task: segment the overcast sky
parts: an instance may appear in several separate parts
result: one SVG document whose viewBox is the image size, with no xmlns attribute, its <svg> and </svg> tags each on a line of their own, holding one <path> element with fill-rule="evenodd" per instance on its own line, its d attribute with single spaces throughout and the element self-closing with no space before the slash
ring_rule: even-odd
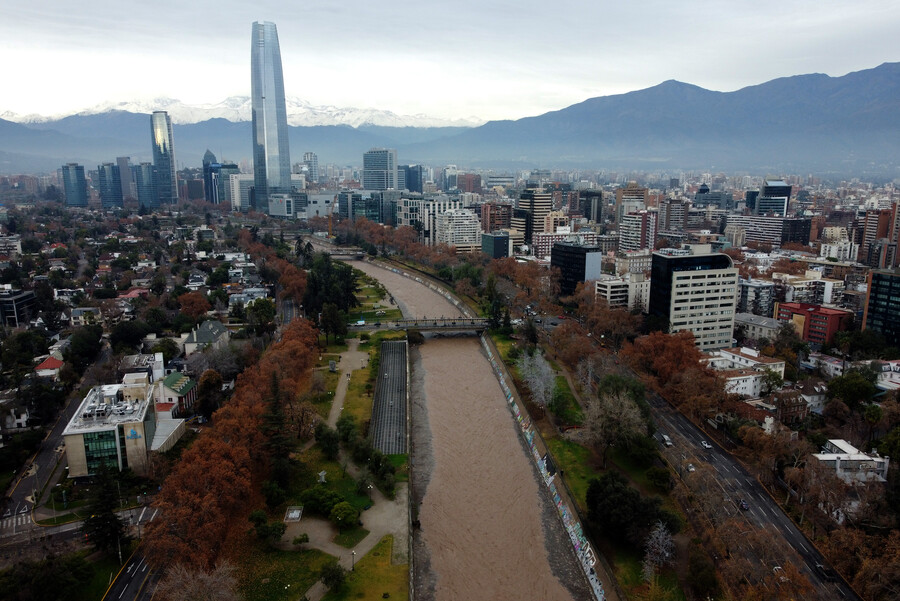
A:
<svg viewBox="0 0 900 601">
<path fill-rule="evenodd" d="M 835 76 L 900 60 L 900 3 L 896 0 L 685 0 L 579 0 L 457 0 L 450 2 L 395 0 L 355 0 L 290 3 L 279 0 L 232 1 L 164 0 L 136 3 L 119 0 L 39 0 L 30 2 L 9 0 L 0 15 L 0 112 L 55 114 L 87 108 L 104 102 L 167 97 L 194 104 L 219 102 L 229 96 L 249 96 L 251 22 L 271 20 L 278 25 L 287 94 L 317 105 L 376 109 L 449 118 L 514 119 L 559 109 L 592 97 L 643 89 L 672 78 L 722 92 L 784 76 L 817 72 Z"/>
</svg>

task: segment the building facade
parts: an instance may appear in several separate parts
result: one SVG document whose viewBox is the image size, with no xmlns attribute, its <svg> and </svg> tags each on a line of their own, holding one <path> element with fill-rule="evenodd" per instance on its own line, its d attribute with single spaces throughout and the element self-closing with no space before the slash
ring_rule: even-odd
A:
<svg viewBox="0 0 900 601">
<path fill-rule="evenodd" d="M 153 159 L 153 175 L 158 204 L 176 204 L 178 200 L 178 188 L 176 178 L 176 167 L 173 130 L 170 116 L 164 111 L 154 111 L 151 117 L 151 136 Z"/>
<path fill-rule="evenodd" d="M 86 207 L 88 203 L 88 195 L 87 184 L 83 165 L 75 163 L 68 163 L 61 168 L 62 184 L 66 199 L 66 206 L 75 207 Z"/>
<path fill-rule="evenodd" d="M 652 258 L 649 314 L 667 321 L 670 334 L 687 329 L 694 334 L 696 346 L 705 351 L 731 347 L 738 290 L 738 270 L 734 268 L 730 257 L 720 253 L 712 253 L 709 245 L 695 245 L 687 251 L 669 249 L 653 253 Z"/>
<path fill-rule="evenodd" d="M 104 163 L 98 167 L 98 189 L 101 201 L 101 206 L 105 209 L 123 206 L 122 185 L 119 166 L 115 163 Z"/>
<path fill-rule="evenodd" d="M 853 316 L 851 312 L 805 303 L 784 302 L 776 303 L 775 318 L 782 322 L 788 322 L 793 324 L 798 334 L 805 341 L 820 347 L 832 342 L 837 332 L 847 330 L 852 322 Z"/>
<path fill-rule="evenodd" d="M 398 177 L 397 154 L 396 149 L 378 148 L 373 148 L 363 154 L 363 162 L 362 185 L 365 190 L 377 190 L 398 189 Z"/>
<path fill-rule="evenodd" d="M 251 95 L 252 113 L 254 196 L 255 208 L 261 212 L 269 213 L 269 196 L 276 194 L 288 195 L 291 190 L 291 169 L 285 97 L 281 55 L 276 25 L 271 22 L 254 22 L 252 26 L 251 47 Z"/>
<path fill-rule="evenodd" d="M 551 267 L 558 268 L 560 275 L 559 284 L 560 288 L 559 297 L 570 296 L 574 293 L 578 283 L 599 278 L 602 274 L 602 258 L 603 254 L 597 246 L 587 246 L 574 243 L 558 242 L 553 245 L 551 252 Z"/>
<path fill-rule="evenodd" d="M 900 275 L 897 271 L 875 270 L 869 273 L 867 277 L 867 292 L 862 326 L 864 330 L 870 329 L 880 333 L 884 336 L 887 344 L 891 346 L 900 346 Z"/>
</svg>

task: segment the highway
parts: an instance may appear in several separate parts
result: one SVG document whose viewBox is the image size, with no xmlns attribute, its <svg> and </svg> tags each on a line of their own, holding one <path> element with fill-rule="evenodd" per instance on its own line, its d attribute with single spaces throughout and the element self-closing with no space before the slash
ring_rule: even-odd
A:
<svg viewBox="0 0 900 601">
<path fill-rule="evenodd" d="M 742 465 L 701 430 L 657 395 L 652 393 L 647 396 L 659 429 L 656 436 L 662 447 L 664 455 L 686 481 L 711 475 L 703 486 L 710 487 L 718 486 L 721 503 L 709 510 L 718 514 L 705 516 L 711 519 L 725 520 L 732 519 L 757 528 L 764 528 L 782 535 L 787 545 L 794 549 L 802 561 L 797 567 L 812 583 L 820 599 L 860 600 L 858 596 L 840 579 L 836 582 L 826 582 L 816 569 L 816 564 L 828 565 L 826 561 L 749 472 Z M 772 562 L 771 553 L 778 545 L 772 540 L 771 549 L 751 548 L 740 537 L 745 532 L 737 532 L 729 542 L 731 552 L 747 552 L 755 561 Z M 661 443 L 663 433 L 671 438 L 672 446 L 668 447 Z M 745 511 L 739 510 L 738 503 L 743 498 L 750 507 Z M 686 467 L 689 462 L 696 468 L 696 472 L 688 472 Z M 711 448 L 704 448 L 700 441 L 709 441 Z M 775 564 L 766 567 L 774 569 Z"/>
</svg>

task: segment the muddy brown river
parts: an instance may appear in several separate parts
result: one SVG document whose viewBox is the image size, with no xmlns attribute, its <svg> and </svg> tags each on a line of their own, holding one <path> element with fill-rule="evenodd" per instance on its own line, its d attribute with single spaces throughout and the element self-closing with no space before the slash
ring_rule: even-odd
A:
<svg viewBox="0 0 900 601">
<path fill-rule="evenodd" d="M 431 337 L 421 346 L 411 349 L 412 480 L 410 493 L 414 515 L 422 526 L 414 532 L 414 587 L 416 599 L 457 600 L 533 599 L 548 600 L 590 599 L 591 595 L 560 522 L 521 440 L 499 384 L 476 336 L 443 338 Z M 354 266 L 381 281 L 408 317 L 435 317 L 460 315 L 454 306 L 422 284 L 367 263 L 353 262 Z"/>
</svg>

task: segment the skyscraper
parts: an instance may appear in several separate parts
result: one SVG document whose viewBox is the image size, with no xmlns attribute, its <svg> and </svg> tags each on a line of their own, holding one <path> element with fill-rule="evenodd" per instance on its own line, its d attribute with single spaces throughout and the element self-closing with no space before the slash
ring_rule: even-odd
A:
<svg viewBox="0 0 900 601">
<path fill-rule="evenodd" d="M 119 171 L 119 175 L 121 183 L 121 193 L 123 199 L 137 197 L 137 193 L 132 173 L 132 167 L 130 157 L 117 157 L 116 161 Z"/>
<path fill-rule="evenodd" d="M 104 209 L 123 206 L 122 186 L 119 166 L 115 163 L 104 163 L 98 167 L 98 188 L 101 200 L 101 204 Z"/>
<path fill-rule="evenodd" d="M 291 190 L 291 170 L 282 64 L 276 25 L 270 22 L 254 22 L 252 26 L 251 59 L 251 88 L 255 200 L 257 210 L 268 212 L 270 194 L 289 194 Z"/>
<path fill-rule="evenodd" d="M 393 149 L 379 148 L 373 148 L 364 153 L 362 183 L 364 189 L 374 190 L 398 189 L 398 182 L 397 150 Z"/>
<path fill-rule="evenodd" d="M 176 169 L 172 123 L 166 111 L 155 111 L 151 116 L 151 128 L 154 174 L 156 192 L 159 204 L 174 204 L 178 202 L 178 197 L 176 177 Z"/>
<path fill-rule="evenodd" d="M 316 185 L 318 185 L 320 176 L 319 171 L 318 156 L 313 152 L 306 152 L 303 156 L 303 161 L 307 168 L 308 172 L 309 183 Z"/>
<path fill-rule="evenodd" d="M 82 165 L 75 163 L 68 163 L 62 167 L 62 182 L 66 198 L 66 206 L 86 207 L 88 203 L 88 194 L 84 168 Z"/>
<path fill-rule="evenodd" d="M 151 210 L 159 207 L 159 199 L 157 194 L 156 185 L 155 169 L 151 163 L 147 162 L 144 162 L 132 167 L 132 173 L 135 184 L 138 202 L 140 207 L 146 210 Z"/>
<path fill-rule="evenodd" d="M 217 160 L 215 156 L 208 148 L 202 160 L 204 190 L 205 200 L 213 204 L 219 204 L 221 201 L 218 194 L 219 188 L 219 172 L 221 165 Z"/>
</svg>

